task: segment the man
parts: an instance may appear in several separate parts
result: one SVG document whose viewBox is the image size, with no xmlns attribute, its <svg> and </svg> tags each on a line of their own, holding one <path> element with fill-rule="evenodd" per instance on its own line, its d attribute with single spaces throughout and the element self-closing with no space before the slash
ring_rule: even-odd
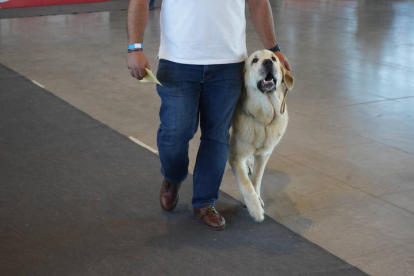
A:
<svg viewBox="0 0 414 276">
<path fill-rule="evenodd" d="M 178 201 L 178 193 L 181 183 L 188 175 L 188 146 L 200 123 L 201 133 L 201 140 L 193 176 L 193 211 L 207 226 L 215 230 L 222 230 L 225 226 L 225 220 L 214 208 L 229 152 L 229 131 L 232 115 L 242 87 L 244 61 L 247 57 L 245 26 L 245 0 L 163 0 L 161 12 L 161 40 L 159 52 L 160 61 L 157 73 L 157 77 L 163 86 L 157 85 L 157 91 L 161 99 L 160 118 L 161 123 L 157 135 L 157 142 L 161 164 L 161 172 L 164 178 L 160 192 L 160 206 L 167 211 L 173 211 Z M 127 63 L 132 76 L 140 80 L 146 75 L 144 68 L 150 67 L 142 45 L 148 14 L 148 0 L 130 0 L 127 16 L 127 25 L 129 45 Z M 289 61 L 280 51 L 275 39 L 272 12 L 268 0 L 247 0 L 252 20 L 265 48 L 273 50 L 289 71 Z"/>
</svg>

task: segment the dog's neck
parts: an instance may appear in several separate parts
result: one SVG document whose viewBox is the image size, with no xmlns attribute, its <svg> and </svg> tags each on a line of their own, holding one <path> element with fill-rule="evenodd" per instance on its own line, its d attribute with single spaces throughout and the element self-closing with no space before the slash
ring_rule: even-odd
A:
<svg viewBox="0 0 414 276">
<path fill-rule="evenodd" d="M 244 112 L 258 122 L 264 125 L 269 125 L 277 119 L 283 116 L 280 112 L 280 108 L 283 96 L 280 88 L 279 88 L 272 92 L 266 93 L 257 93 L 257 91 L 252 90 L 248 91 L 249 87 L 246 87 L 245 96 L 243 100 L 243 108 Z"/>
</svg>

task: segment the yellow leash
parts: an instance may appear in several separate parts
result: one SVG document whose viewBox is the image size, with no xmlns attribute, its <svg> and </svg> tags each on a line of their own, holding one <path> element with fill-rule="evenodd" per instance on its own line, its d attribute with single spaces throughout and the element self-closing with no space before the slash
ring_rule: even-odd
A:
<svg viewBox="0 0 414 276">
<path fill-rule="evenodd" d="M 280 111 L 281 115 L 283 115 L 285 111 L 286 99 L 288 91 L 288 88 L 286 88 L 284 92 L 284 96 L 282 101 Z"/>
</svg>

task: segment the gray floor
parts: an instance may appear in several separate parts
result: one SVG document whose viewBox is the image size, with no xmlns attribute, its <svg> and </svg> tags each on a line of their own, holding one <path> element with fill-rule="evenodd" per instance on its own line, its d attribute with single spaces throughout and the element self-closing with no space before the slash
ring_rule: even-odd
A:
<svg viewBox="0 0 414 276">
<path fill-rule="evenodd" d="M 137 145 L 133 141 L 102 124 L 16 73 L 0 64 L 0 82 L 2 89 L 0 97 L 0 143 L 3 147 L 0 152 L 0 275 L 14 276 L 87 275 L 238 275 L 311 275 L 348 276 L 367 275 L 283 226 L 269 217 L 263 224 L 254 223 L 241 203 L 223 192 L 217 207 L 227 219 L 227 231 L 215 232 L 208 229 L 193 216 L 189 204 L 192 193 L 188 180 L 180 192 L 181 200 L 174 212 L 168 213 L 161 210 L 157 199 L 161 178 L 158 168 L 158 156 Z"/>
<path fill-rule="evenodd" d="M 414 157 L 414 82 L 412 77 L 414 72 L 414 3 L 410 1 L 334 1 L 300 0 L 272 1 L 278 41 L 291 61 L 296 82 L 294 89 L 288 98 L 290 121 L 286 135 L 268 163 L 263 186 L 267 214 L 288 227 L 343 259 L 372 275 L 412 275 L 414 270 Z M 155 136 L 158 125 L 159 99 L 152 84 L 141 84 L 131 78 L 125 64 L 125 11 L 0 20 L 0 62 L 46 87 L 51 92 L 123 134 L 133 137 L 156 149 Z M 159 43 L 159 9 L 151 12 L 145 37 L 146 50 L 153 70 L 157 67 L 156 55 Z M 239 194 L 232 175 L 228 169 L 221 189 L 238 199 Z M 249 20 L 247 30 L 249 52 L 263 48 Z M 198 137 L 191 143 L 191 166 L 193 166 L 198 142 Z M 31 45 L 31 52 L 15 45 Z"/>
</svg>

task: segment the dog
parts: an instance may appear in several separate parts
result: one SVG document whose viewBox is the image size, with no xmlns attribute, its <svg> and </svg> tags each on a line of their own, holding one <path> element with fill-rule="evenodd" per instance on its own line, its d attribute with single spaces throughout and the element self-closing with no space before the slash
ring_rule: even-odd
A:
<svg viewBox="0 0 414 276">
<path fill-rule="evenodd" d="M 274 149 L 285 133 L 288 123 L 288 116 L 286 104 L 287 92 L 293 88 L 294 78 L 288 70 L 284 68 L 277 56 L 269 50 L 259 50 L 249 56 L 245 63 L 244 72 L 244 86 L 233 115 L 230 142 L 229 163 L 235 176 L 238 186 L 250 215 L 255 221 L 260 222 L 264 220 L 264 203 L 260 196 L 260 187 L 266 164 Z M 284 92 L 282 89 L 282 83 L 286 88 Z M 249 179 L 249 170 L 252 174 Z"/>
</svg>

